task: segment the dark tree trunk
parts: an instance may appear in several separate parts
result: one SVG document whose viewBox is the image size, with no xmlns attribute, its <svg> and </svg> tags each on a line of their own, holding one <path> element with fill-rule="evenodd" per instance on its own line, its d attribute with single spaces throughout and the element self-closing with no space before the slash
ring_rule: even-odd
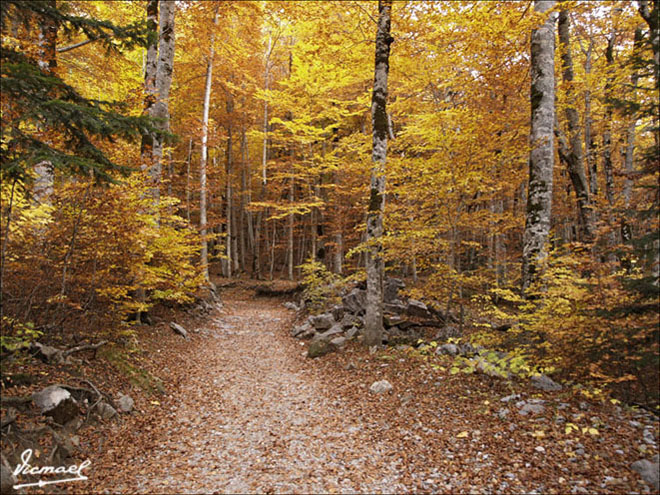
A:
<svg viewBox="0 0 660 495">
<path fill-rule="evenodd" d="M 379 13 L 375 52 L 375 63 L 374 86 L 372 96 L 372 156 L 373 166 L 371 171 L 370 198 L 367 215 L 367 304 L 365 320 L 365 344 L 369 346 L 380 345 L 382 341 L 383 323 L 383 315 L 382 311 L 383 297 L 382 291 L 383 263 L 380 244 L 383 231 L 383 221 L 385 182 L 385 164 L 387 155 L 388 133 L 389 128 L 386 106 L 390 48 L 393 39 L 390 34 L 392 1 L 379 0 Z"/>
<path fill-rule="evenodd" d="M 564 82 L 567 87 L 566 92 L 567 105 L 565 114 L 568 130 L 568 141 L 560 134 L 559 138 L 560 146 L 560 156 L 567 166 L 573 187 L 576 193 L 580 224 L 583 239 L 587 241 L 593 239 L 594 229 L 593 213 L 584 166 L 582 147 L 582 140 L 578 110 L 572 105 L 574 73 L 570 44 L 570 23 L 567 11 L 563 10 L 559 14 L 558 30 L 560 42 L 563 48 L 561 58 L 562 58 L 563 78 Z"/>
</svg>

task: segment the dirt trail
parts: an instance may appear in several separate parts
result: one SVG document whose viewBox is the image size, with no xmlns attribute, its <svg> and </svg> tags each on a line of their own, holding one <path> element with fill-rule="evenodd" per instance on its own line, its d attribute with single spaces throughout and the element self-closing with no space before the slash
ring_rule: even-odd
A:
<svg viewBox="0 0 660 495">
<path fill-rule="evenodd" d="M 376 439 L 367 431 L 346 403 L 329 395 L 320 370 L 301 359 L 304 349 L 286 335 L 293 316 L 276 300 L 247 298 L 230 294 L 224 297 L 225 313 L 211 320 L 203 331 L 208 337 L 195 341 L 196 352 L 173 403 L 140 437 L 141 453 L 129 450 L 115 457 L 116 476 L 107 476 L 98 490 L 149 493 L 238 493 L 401 492 L 406 490 L 399 480 L 402 461 L 397 454 L 397 447 Z"/>
<path fill-rule="evenodd" d="M 649 489 L 629 467 L 632 461 L 657 453 L 658 423 L 641 412 L 628 413 L 606 401 L 585 402 L 580 396 L 572 397 L 568 392 L 540 393 L 521 380 L 509 382 L 480 375 L 451 375 L 444 360 L 428 361 L 426 356 L 392 348 L 374 355 L 353 342 L 342 352 L 314 360 L 304 357 L 306 346 L 289 336 L 294 314 L 281 306 L 282 299 L 255 298 L 252 290 L 235 289 L 223 292 L 224 310 L 204 321 L 189 343 L 168 331 L 154 336 L 156 340 L 147 346 L 151 357 L 157 354 L 158 375 L 165 380 L 168 395 L 156 399 L 139 414 L 106 424 L 106 440 L 90 457 L 93 463 L 89 486 L 76 485 L 88 492 L 117 493 L 457 493 L 649 493 Z M 385 378 L 395 387 L 391 394 L 368 394 L 370 384 Z M 541 413 L 524 415 L 520 409 L 528 400 L 543 404 Z M 568 420 L 580 429 L 570 435 L 565 432 Z M 598 428 L 599 435 L 588 434 L 588 428 Z"/>
</svg>

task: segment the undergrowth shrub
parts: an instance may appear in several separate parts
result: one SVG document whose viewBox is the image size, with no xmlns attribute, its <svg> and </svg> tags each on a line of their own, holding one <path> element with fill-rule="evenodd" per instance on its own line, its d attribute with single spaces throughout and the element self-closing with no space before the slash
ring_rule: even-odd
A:
<svg viewBox="0 0 660 495">
<path fill-rule="evenodd" d="M 302 273 L 303 297 L 308 310 L 312 314 L 317 314 L 322 312 L 329 307 L 339 303 L 341 299 L 340 295 L 345 283 L 342 277 L 329 271 L 323 263 L 313 260 L 309 260 L 300 266 Z"/>
<path fill-rule="evenodd" d="M 658 341 L 659 336 L 657 299 L 629 289 L 631 282 L 644 276 L 639 270 L 612 272 L 608 264 L 584 261 L 573 254 L 554 253 L 548 258 L 546 269 L 526 300 L 510 289 L 495 288 L 488 295 L 475 298 L 488 318 L 511 323 L 513 327 L 506 332 L 496 332 L 485 328 L 475 334 L 475 341 L 488 347 L 512 350 L 528 357 L 535 366 L 556 372 L 564 378 L 605 388 L 628 399 L 640 394 L 650 403 L 658 403 L 657 369 L 659 364 Z"/>
<path fill-rule="evenodd" d="M 28 198 L 24 184 L 2 181 L 3 227 L 2 231 L 3 273 L 2 293 L 3 305 L 3 323 L 3 343 L 9 339 L 31 339 L 35 334 L 18 331 L 22 328 L 47 329 L 50 333 L 84 328 L 111 338 L 123 335 L 126 331 L 126 318 L 129 313 L 147 310 L 158 301 L 189 302 L 202 282 L 201 270 L 195 266 L 200 246 L 199 235 L 174 213 L 177 199 L 163 197 L 155 212 L 141 174 L 135 174 L 120 183 L 100 186 L 86 180 L 69 181 L 57 186 L 46 202 L 38 204 Z M 144 299 L 137 297 L 140 288 L 145 294 Z"/>
</svg>

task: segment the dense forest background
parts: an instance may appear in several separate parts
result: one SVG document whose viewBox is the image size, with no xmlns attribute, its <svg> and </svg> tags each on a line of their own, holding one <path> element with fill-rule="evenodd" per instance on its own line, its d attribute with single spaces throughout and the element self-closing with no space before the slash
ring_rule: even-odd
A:
<svg viewBox="0 0 660 495">
<path fill-rule="evenodd" d="M 130 340 L 135 323 L 149 323 L 149 311 L 155 304 L 185 304 L 210 283 L 209 266 L 227 277 L 304 280 L 309 285 L 365 280 L 369 259 L 377 253 L 386 275 L 404 278 L 409 295 L 454 318 L 457 333 L 489 347 L 513 350 L 540 370 L 594 385 L 596 394 L 610 390 L 626 400 L 657 406 L 658 367 L 659 45 L 657 1 L 467 2 L 394 2 L 391 6 L 386 113 L 387 159 L 374 163 L 372 113 L 375 37 L 380 5 L 374 2 L 195 2 L 11 1 L 2 2 L 2 353 L 14 353 L 39 337 L 54 338 L 87 331 L 114 341 Z M 366 223 L 374 181 L 384 186 L 381 234 L 367 237 Z M 547 200 L 547 225 L 534 252 L 528 243 L 539 184 Z M 545 141 L 534 139 L 530 109 L 541 104 L 552 108 Z M 536 150 L 547 148 L 543 181 L 530 173 Z M 534 78 L 551 74 L 550 85 L 540 94 Z M 545 66 L 534 60 L 535 50 L 543 50 Z"/>
</svg>

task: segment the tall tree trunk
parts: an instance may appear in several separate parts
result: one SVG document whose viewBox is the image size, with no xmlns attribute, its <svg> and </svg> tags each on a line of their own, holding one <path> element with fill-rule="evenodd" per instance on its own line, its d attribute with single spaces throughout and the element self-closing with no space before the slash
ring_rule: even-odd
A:
<svg viewBox="0 0 660 495">
<path fill-rule="evenodd" d="M 531 131 L 530 135 L 531 149 L 529 163 L 529 183 L 526 220 L 523 239 L 522 290 L 526 291 L 539 275 L 539 266 L 547 255 L 546 248 L 550 229 L 554 162 L 554 137 L 553 128 L 555 117 L 555 91 L 554 58 L 555 44 L 554 33 L 555 13 L 551 13 L 543 25 L 532 31 L 531 40 Z M 534 0 L 534 10 L 539 13 L 545 13 L 554 6 L 555 0 Z"/>
<path fill-rule="evenodd" d="M 149 32 L 149 42 L 147 49 L 145 67 L 145 78 L 144 82 L 145 92 L 144 113 L 151 116 L 156 100 L 156 78 L 158 63 L 158 43 L 159 39 L 158 32 L 158 0 L 148 0 L 146 6 L 147 24 L 147 28 Z M 142 136 L 141 147 L 142 163 L 141 167 L 143 171 L 149 171 L 151 164 L 154 143 L 153 142 L 154 137 L 151 133 L 145 132 Z"/>
<path fill-rule="evenodd" d="M 240 258 L 240 269 L 245 271 L 246 263 L 246 252 L 248 247 L 249 235 L 249 231 L 251 227 L 251 222 L 249 221 L 250 213 L 247 209 L 248 182 L 247 143 L 244 126 L 241 131 L 241 186 L 240 205 L 239 224 L 238 228 L 239 236 Z M 246 233 L 246 222 L 248 231 Z"/>
<path fill-rule="evenodd" d="M 595 144 L 592 132 L 591 99 L 591 91 L 588 86 L 585 91 L 585 133 L 584 137 L 585 147 L 585 153 L 587 168 L 589 172 L 589 189 L 592 201 L 598 193 L 597 168 L 597 160 L 595 160 L 593 151 L 595 147 Z M 587 76 L 591 73 L 591 63 L 593 47 L 593 40 L 590 40 L 588 49 L 586 50 L 585 57 L 584 69 Z"/>
<path fill-rule="evenodd" d="M 637 118 L 634 114 L 631 118 L 627 132 L 627 143 L 625 151 L 624 164 L 624 168 L 626 175 L 624 182 L 623 191 L 624 203 L 627 210 L 630 206 L 632 196 L 633 180 L 632 176 L 634 169 L 634 153 L 636 122 Z M 638 26 L 635 31 L 634 40 L 634 56 L 638 56 L 642 47 L 643 39 L 643 34 L 641 26 Z M 629 242 L 632 238 L 631 228 L 627 221 L 623 220 L 621 228 L 621 234 L 624 242 Z M 634 100 L 637 93 L 636 89 L 640 75 L 636 69 L 631 76 L 632 95 Z"/>
<path fill-rule="evenodd" d="M 614 202 L 614 186 L 612 158 L 612 151 L 611 132 L 613 116 L 613 109 L 611 100 L 612 92 L 613 77 L 610 72 L 614 70 L 614 46 L 616 35 L 613 31 L 608 39 L 608 43 L 606 51 L 606 59 L 608 67 L 610 73 L 607 77 L 607 81 L 605 87 L 606 105 L 605 128 L 603 135 L 603 165 L 605 180 L 605 191 L 606 199 L 611 207 Z"/>
<path fill-rule="evenodd" d="M 169 131 L 169 96 L 173 72 L 173 66 L 175 47 L 175 28 L 174 24 L 176 8 L 176 2 L 160 2 L 159 40 L 154 89 L 155 100 L 150 110 L 150 115 L 158 119 L 155 124 L 161 131 Z M 149 169 L 149 176 L 152 189 L 151 194 L 155 204 L 158 204 L 160 195 L 159 188 L 162 173 L 163 143 L 162 137 L 152 135 L 152 154 Z"/>
<path fill-rule="evenodd" d="M 288 264 L 288 279 L 293 281 L 294 275 L 293 271 L 294 263 L 294 212 L 287 216 L 288 230 L 287 256 Z M 294 177 L 294 173 L 292 169 L 289 181 L 289 202 L 292 206 L 295 200 L 294 196 L 295 190 Z"/>
<path fill-rule="evenodd" d="M 382 306 L 383 302 L 383 263 L 380 244 L 383 231 L 383 221 L 385 182 L 385 164 L 387 155 L 388 133 L 388 119 L 386 107 L 388 82 L 390 45 L 394 41 L 390 34 L 392 0 L 379 0 L 378 8 L 379 12 L 375 51 L 375 68 L 371 110 L 372 116 L 372 157 L 373 165 L 371 170 L 370 191 L 370 198 L 367 216 L 367 304 L 365 320 L 364 342 L 368 346 L 376 346 L 382 344 L 383 320 Z"/>
<path fill-rule="evenodd" d="M 204 277 L 208 283 L 210 280 L 208 266 L 207 220 L 207 169 L 208 147 L 208 125 L 211 94 L 215 36 L 213 31 L 210 41 L 210 46 L 207 64 L 205 87 L 203 108 L 202 129 L 200 167 L 200 223 L 201 245 L 201 261 Z M 215 8 L 214 25 L 218 24 L 218 7 Z"/>
<path fill-rule="evenodd" d="M 560 155 L 567 165 L 572 184 L 576 194 L 581 229 L 583 239 L 588 241 L 593 238 L 594 230 L 593 210 L 590 203 L 589 192 L 584 167 L 582 149 L 582 139 L 580 127 L 580 120 L 577 109 L 572 105 L 574 73 L 570 44 L 570 22 L 567 10 L 561 10 L 559 14 L 558 28 L 559 34 L 559 40 L 563 48 L 561 53 L 563 73 L 563 80 L 566 86 L 566 97 L 567 103 L 565 114 L 568 130 L 568 138 L 569 144 L 567 145 L 563 136 L 559 135 L 560 147 Z"/>
<path fill-rule="evenodd" d="M 190 225 L 190 209 L 191 189 L 190 185 L 191 177 L 191 165 L 193 146 L 193 139 L 192 136 L 189 140 L 189 145 L 187 158 L 186 165 L 186 216 L 188 225 Z"/>
<path fill-rule="evenodd" d="M 231 121 L 234 107 L 232 94 L 227 93 L 226 109 L 229 121 L 227 127 L 226 164 L 226 225 L 225 254 L 226 258 L 223 263 L 224 269 L 224 275 L 229 278 L 232 278 L 233 258 L 235 254 L 232 250 L 232 237 L 234 227 L 232 223 L 232 212 L 233 204 L 231 176 L 233 172 L 233 155 L 232 142 L 233 126 Z"/>
<path fill-rule="evenodd" d="M 41 70 L 47 74 L 53 74 L 57 67 L 57 39 L 59 27 L 57 23 L 51 18 L 47 16 L 39 20 L 38 61 L 38 65 Z M 51 196 L 53 192 L 54 180 L 54 173 L 51 161 L 40 161 L 34 166 L 35 178 L 32 191 L 33 195 L 32 198 L 36 204 L 51 204 Z M 46 5 L 54 10 L 56 7 L 56 0 L 47 0 Z"/>
</svg>

